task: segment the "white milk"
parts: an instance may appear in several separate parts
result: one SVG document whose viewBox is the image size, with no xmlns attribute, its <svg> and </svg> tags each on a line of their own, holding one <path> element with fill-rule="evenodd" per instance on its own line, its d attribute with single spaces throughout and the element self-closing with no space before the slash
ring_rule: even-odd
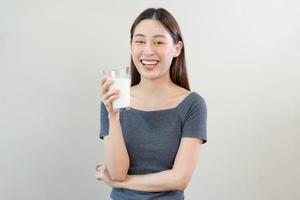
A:
<svg viewBox="0 0 300 200">
<path fill-rule="evenodd" d="M 120 90 L 120 96 L 112 102 L 112 105 L 114 110 L 118 110 L 122 108 L 129 108 L 130 106 L 130 79 L 122 78 L 115 78 L 113 79 L 114 83 L 110 86 L 110 89 L 115 89 Z"/>
</svg>

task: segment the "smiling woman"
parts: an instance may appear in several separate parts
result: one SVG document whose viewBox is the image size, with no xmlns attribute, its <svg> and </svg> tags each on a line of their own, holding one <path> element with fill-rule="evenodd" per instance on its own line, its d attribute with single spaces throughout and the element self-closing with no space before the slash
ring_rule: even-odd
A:
<svg viewBox="0 0 300 200">
<path fill-rule="evenodd" d="M 102 84 L 101 125 L 100 138 L 104 139 L 105 153 L 105 163 L 98 163 L 96 167 L 96 177 L 112 188 L 111 199 L 116 200 L 145 200 L 150 199 L 173 200 L 184 200 L 184 190 L 190 181 L 197 162 L 201 145 L 207 141 L 206 119 L 207 113 L 205 100 L 197 93 L 190 91 L 185 63 L 184 44 L 178 24 L 172 15 L 164 9 L 149 8 L 141 13 L 134 22 L 131 29 L 131 98 L 131 110 L 119 112 L 112 110 L 112 101 L 120 96 L 118 91 L 108 89 L 113 82 L 106 77 L 102 77 Z"/>
<path fill-rule="evenodd" d="M 145 19 L 136 25 L 134 33 L 131 44 L 132 54 L 132 59 L 135 66 L 139 74 L 146 77 L 151 78 L 159 77 L 160 75 L 169 76 L 168 72 L 172 62 L 173 58 L 179 55 L 183 46 L 182 41 L 178 41 L 177 43 L 174 43 L 173 39 L 169 33 L 165 28 L 159 21 L 151 19 Z"/>
<path fill-rule="evenodd" d="M 173 51 L 175 44 L 177 52 L 174 56 L 167 57 L 171 59 L 171 64 L 170 62 L 166 65 L 170 67 L 170 75 L 171 79 L 175 84 L 179 85 L 184 88 L 189 90 L 189 86 L 186 68 L 185 54 L 182 36 L 179 26 L 175 19 L 169 12 L 164 9 L 151 9 L 151 8 L 142 12 L 137 18 L 134 22 L 131 28 L 130 33 L 131 37 L 132 57 L 131 61 L 132 79 L 132 85 L 137 85 L 140 81 L 141 76 L 137 69 L 138 63 L 135 59 L 133 49 L 134 51 L 133 45 L 136 38 L 135 37 L 141 36 L 143 40 L 137 40 L 136 43 L 140 44 L 145 46 L 146 42 L 145 40 L 152 36 L 152 39 L 157 39 L 152 42 L 158 47 L 162 46 L 166 48 L 166 46 L 170 47 L 173 42 Z M 145 27 L 145 25 L 149 25 L 152 27 Z M 145 37 L 148 32 L 148 38 Z M 147 28 L 143 30 L 142 27 Z M 147 32 L 143 34 L 144 31 Z"/>
</svg>

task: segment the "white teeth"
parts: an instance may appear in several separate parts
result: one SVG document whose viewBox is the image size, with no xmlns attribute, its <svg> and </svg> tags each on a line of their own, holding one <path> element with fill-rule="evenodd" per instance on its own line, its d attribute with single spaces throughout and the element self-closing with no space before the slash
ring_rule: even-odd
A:
<svg viewBox="0 0 300 200">
<path fill-rule="evenodd" d="M 149 65 L 156 65 L 158 62 L 159 61 L 153 60 L 141 60 L 142 64 Z"/>
</svg>

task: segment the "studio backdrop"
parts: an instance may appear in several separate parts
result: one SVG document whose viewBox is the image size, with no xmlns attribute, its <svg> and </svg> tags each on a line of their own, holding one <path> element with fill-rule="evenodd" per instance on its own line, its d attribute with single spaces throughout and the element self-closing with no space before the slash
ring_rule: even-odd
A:
<svg viewBox="0 0 300 200">
<path fill-rule="evenodd" d="M 185 44 L 187 65 L 191 88 L 206 99 L 208 112 L 208 141 L 201 150 L 197 167 L 185 195 L 187 200 L 300 200 L 299 188 L 300 172 L 299 152 L 300 124 L 300 0 L 243 0 L 239 1 L 177 0 L 120 1 L 86 0 L 0 0 L 0 200 L 107 200 L 111 189 L 103 183 L 95 179 L 95 162 L 104 160 L 103 142 L 98 138 L 100 123 L 100 83 L 101 69 L 128 66 L 130 61 L 130 28 L 133 21 L 138 14 L 148 7 L 164 7 L 174 15 L 181 27 Z"/>
</svg>

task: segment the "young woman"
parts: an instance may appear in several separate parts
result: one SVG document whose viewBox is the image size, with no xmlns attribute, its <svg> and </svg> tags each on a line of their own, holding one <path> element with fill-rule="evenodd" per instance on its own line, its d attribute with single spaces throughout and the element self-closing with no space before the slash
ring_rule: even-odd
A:
<svg viewBox="0 0 300 200">
<path fill-rule="evenodd" d="M 185 61 L 184 45 L 180 29 L 174 17 L 167 11 L 161 8 L 157 9 L 149 8 L 141 13 L 134 22 L 131 29 L 131 72 L 132 76 L 131 91 L 131 109 L 127 111 L 117 112 L 112 111 L 112 101 L 118 97 L 119 91 L 107 89 L 113 82 L 106 77 L 102 77 L 101 129 L 99 138 L 104 139 L 105 153 L 105 164 L 97 163 L 96 168 L 96 178 L 102 181 L 112 188 L 110 198 L 114 200 L 145 200 L 149 199 L 168 200 L 184 200 L 183 190 L 187 187 L 197 163 L 201 145 L 207 141 L 206 134 L 206 123 L 207 113 L 205 101 L 197 92 L 190 92 Z"/>
</svg>

